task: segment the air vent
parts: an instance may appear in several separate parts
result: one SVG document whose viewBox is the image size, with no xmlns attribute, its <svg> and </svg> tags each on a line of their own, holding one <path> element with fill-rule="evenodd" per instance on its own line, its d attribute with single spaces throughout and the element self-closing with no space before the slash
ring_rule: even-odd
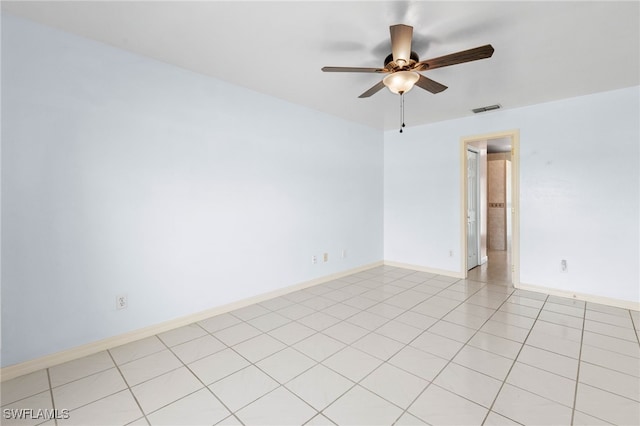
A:
<svg viewBox="0 0 640 426">
<path fill-rule="evenodd" d="M 499 104 L 495 104 L 495 105 L 486 106 L 473 109 L 472 110 L 475 114 L 480 113 L 498 109 L 502 108 L 501 107 Z"/>
</svg>

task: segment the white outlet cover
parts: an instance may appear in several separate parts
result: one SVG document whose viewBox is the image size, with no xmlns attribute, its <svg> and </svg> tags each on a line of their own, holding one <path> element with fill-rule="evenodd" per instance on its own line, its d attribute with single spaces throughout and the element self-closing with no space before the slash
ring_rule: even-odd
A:
<svg viewBox="0 0 640 426">
<path fill-rule="evenodd" d="M 122 310 L 127 308 L 128 306 L 128 300 L 127 295 L 119 295 L 117 296 L 116 297 L 116 309 L 118 310 Z"/>
</svg>

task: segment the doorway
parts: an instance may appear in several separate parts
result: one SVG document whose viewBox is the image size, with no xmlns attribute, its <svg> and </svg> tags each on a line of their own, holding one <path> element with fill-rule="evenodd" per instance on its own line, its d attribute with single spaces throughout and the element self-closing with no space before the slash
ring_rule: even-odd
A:
<svg viewBox="0 0 640 426">
<path fill-rule="evenodd" d="M 517 286 L 519 285 L 519 199 L 517 195 L 519 186 L 519 131 L 511 131 L 461 138 L 461 246 L 463 250 L 461 257 L 461 267 L 464 277 L 478 281 Z"/>
</svg>

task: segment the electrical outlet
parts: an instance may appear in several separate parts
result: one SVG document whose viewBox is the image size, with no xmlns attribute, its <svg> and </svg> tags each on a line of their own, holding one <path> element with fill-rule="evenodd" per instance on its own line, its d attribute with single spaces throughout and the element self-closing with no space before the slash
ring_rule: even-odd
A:
<svg viewBox="0 0 640 426">
<path fill-rule="evenodd" d="M 311 263 L 313 264 L 317 264 L 317 256 L 313 255 L 311 259 Z"/>
<path fill-rule="evenodd" d="M 118 310 L 122 310 L 127 308 L 128 306 L 128 300 L 127 295 L 119 295 L 117 296 L 116 297 L 116 309 Z"/>
<path fill-rule="evenodd" d="M 324 253 L 323 256 L 323 262 L 326 262 L 324 263 L 328 262 L 329 258 L 329 257 L 328 253 Z"/>
<path fill-rule="evenodd" d="M 449 250 L 449 257 L 453 257 L 453 250 Z"/>
<path fill-rule="evenodd" d="M 341 253 L 341 256 L 343 259 L 347 257 L 347 249 L 343 249 Z"/>
<path fill-rule="evenodd" d="M 561 259 L 561 267 L 560 265 L 561 272 L 568 272 L 568 269 L 567 260 L 563 259 L 562 261 Z"/>
</svg>

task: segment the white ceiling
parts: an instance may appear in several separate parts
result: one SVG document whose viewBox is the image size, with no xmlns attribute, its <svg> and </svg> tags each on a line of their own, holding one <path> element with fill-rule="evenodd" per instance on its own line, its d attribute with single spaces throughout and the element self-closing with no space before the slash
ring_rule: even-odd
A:
<svg viewBox="0 0 640 426">
<path fill-rule="evenodd" d="M 416 87 L 405 96 L 406 124 L 410 126 L 472 115 L 471 108 L 499 103 L 506 109 L 631 86 L 640 85 L 640 2 L 426 2 L 368 1 L 349 2 L 305 1 L 272 2 L 166 1 L 97 1 L 65 2 L 2 1 L 2 10 L 172 64 L 375 128 L 396 129 L 399 123 L 399 97 L 384 90 L 367 99 L 357 99 L 359 95 L 380 80 L 380 74 L 352 74 L 322 73 L 319 68 L 326 65 L 380 67 L 390 50 L 388 26 L 400 23 L 414 26 L 414 47 L 422 60 L 491 43 L 496 50 L 492 58 L 429 71 L 425 75 L 448 86 L 448 90 L 434 95 Z"/>
</svg>

